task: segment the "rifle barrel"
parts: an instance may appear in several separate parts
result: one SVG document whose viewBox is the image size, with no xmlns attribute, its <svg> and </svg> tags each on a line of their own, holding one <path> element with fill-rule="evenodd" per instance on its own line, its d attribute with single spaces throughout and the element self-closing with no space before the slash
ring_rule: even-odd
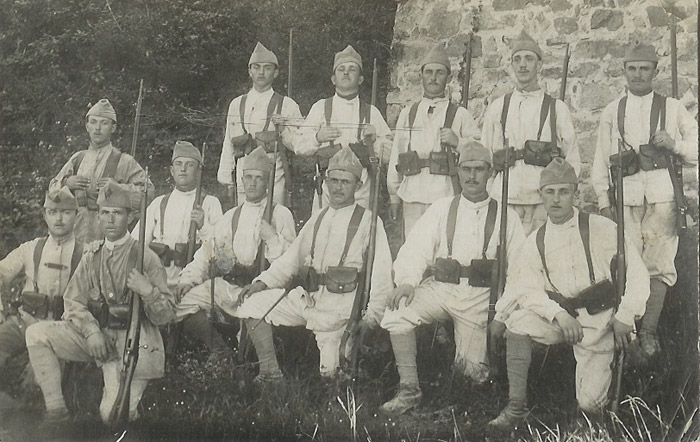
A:
<svg viewBox="0 0 700 442">
<path fill-rule="evenodd" d="M 197 226 L 195 221 L 191 220 L 189 225 L 188 236 L 186 263 L 190 263 L 192 261 L 196 244 L 196 236 Z M 195 207 L 201 207 L 202 203 L 202 183 L 203 165 L 204 157 L 207 146 L 206 142 L 203 144 L 201 154 L 202 160 L 199 165 L 199 171 L 196 184 Z"/>
<path fill-rule="evenodd" d="M 570 56 L 569 48 L 569 43 L 566 44 L 564 63 L 563 61 L 562 81 L 560 91 L 560 100 L 564 101 L 566 94 L 567 81 Z"/>
<path fill-rule="evenodd" d="M 462 107 L 468 108 L 470 81 L 471 69 L 472 49 L 473 33 L 471 32 L 468 34 L 464 56 L 464 74 L 462 92 Z"/>
<path fill-rule="evenodd" d="M 288 69 L 287 90 L 287 95 L 291 98 L 292 94 L 293 78 L 293 30 L 291 27 L 289 30 L 289 35 L 288 58 Z"/>
<path fill-rule="evenodd" d="M 677 19 L 672 10 L 671 17 L 671 68 L 672 90 L 672 97 L 678 99 L 678 83 L 677 60 Z"/>
<path fill-rule="evenodd" d="M 377 101 L 378 85 L 378 79 L 377 60 L 375 57 L 373 60 L 372 87 L 371 98 L 371 104 L 372 106 L 376 106 Z"/>
<path fill-rule="evenodd" d="M 139 130 L 141 115 L 141 110 L 144 91 L 144 79 L 140 79 L 139 92 L 137 102 L 135 118 L 132 140 L 131 152 L 131 156 L 134 157 L 135 155 L 137 144 L 137 138 Z"/>
</svg>

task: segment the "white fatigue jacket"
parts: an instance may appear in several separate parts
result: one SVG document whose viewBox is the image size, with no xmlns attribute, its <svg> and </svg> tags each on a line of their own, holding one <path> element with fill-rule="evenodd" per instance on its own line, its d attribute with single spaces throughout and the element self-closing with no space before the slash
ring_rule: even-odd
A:
<svg viewBox="0 0 700 442">
<path fill-rule="evenodd" d="M 255 138 L 256 133 L 263 130 L 268 118 L 267 112 L 269 103 L 274 93 L 273 88 L 261 93 L 252 88 L 247 94 L 243 119 L 240 113 L 240 104 L 243 96 L 236 97 L 231 102 L 228 109 L 225 132 L 217 178 L 220 183 L 226 185 L 232 185 L 232 171 L 236 164 L 232 139 L 247 132 Z M 297 129 L 290 124 L 301 122 L 302 116 L 298 104 L 289 97 L 284 96 L 281 112 L 283 116 L 293 120 L 281 130 L 282 143 L 279 147 L 284 146 L 288 149 L 293 151 L 293 135 Z M 276 158 L 276 181 L 280 181 L 284 175 L 284 171 L 280 157 Z M 267 130 L 276 130 L 276 126 L 270 121 Z M 242 169 L 238 168 L 237 173 L 238 181 L 242 179 Z M 243 185 L 239 182 L 239 187 Z"/>
<path fill-rule="evenodd" d="M 98 149 L 89 148 L 75 153 L 71 157 L 49 184 L 49 191 L 56 190 L 64 187 L 66 179 L 74 174 L 74 170 L 81 155 L 82 159 L 77 170 L 77 175 L 90 178 L 90 184 L 87 192 L 96 199 L 97 193 L 97 182 L 102 176 L 110 156 L 114 152 L 120 152 L 111 143 Z M 109 176 L 129 192 L 134 213 L 137 217 L 140 204 L 142 191 L 145 178 L 145 172 L 132 156 L 122 151 L 120 158 L 113 176 Z M 74 228 L 74 234 L 78 240 L 87 243 L 103 238 L 103 235 L 97 223 L 97 210 L 89 210 L 85 205 L 79 208 Z M 149 179 L 148 186 L 148 194 L 153 195 L 155 188 Z M 78 192 L 73 191 L 74 196 Z"/>
<path fill-rule="evenodd" d="M 365 210 L 357 231 L 350 245 L 345 261 L 340 265 L 341 256 L 344 248 L 350 221 L 357 204 L 338 209 L 328 208 L 320 223 L 316 240 L 314 256 L 311 261 L 311 248 L 316 221 L 322 212 L 312 215 L 288 250 L 256 279 L 265 283 L 269 288 L 283 288 L 289 283 L 293 276 L 297 275 L 301 266 L 313 266 L 317 273 L 325 273 L 329 266 L 341 265 L 362 270 L 364 253 L 368 245 L 371 219 L 371 211 Z M 384 310 L 386 297 L 393 288 L 391 280 L 391 254 L 382 221 L 378 217 L 377 222 L 375 257 L 372 273 L 370 298 L 367 311 L 369 318 L 379 324 Z M 319 291 L 310 295 L 314 297 L 334 296 L 345 296 L 329 292 L 322 284 Z M 354 292 L 345 294 L 354 296 Z"/>
<path fill-rule="evenodd" d="M 35 270 L 34 265 L 34 254 L 36 246 L 40 238 L 25 242 L 8 254 L 0 263 L 0 280 L 3 286 L 8 287 L 12 280 L 23 273 L 25 277 L 23 291 L 30 292 L 35 291 L 35 282 L 40 293 L 52 297 L 62 297 L 70 279 L 71 263 L 76 240 L 72 234 L 58 242 L 53 236 L 49 235 L 44 246 L 39 263 L 39 268 L 37 272 L 37 280 L 34 281 Z M 23 317 L 26 313 L 20 309 L 20 313 Z"/>
<path fill-rule="evenodd" d="M 617 153 L 620 136 L 617 120 L 619 98 L 607 105 L 601 116 L 596 150 L 591 172 L 591 179 L 598 198 L 599 208 L 611 207 L 607 191 L 610 186 L 609 157 Z M 641 170 L 636 174 L 623 178 L 624 202 L 626 206 L 642 206 L 645 200 L 650 203 L 667 202 L 674 201 L 673 188 L 667 168 L 648 171 Z M 666 97 L 666 116 L 665 129 L 675 141 L 675 153 L 681 156 L 685 162 L 697 165 L 698 155 L 698 123 L 678 100 Z M 641 97 L 628 92 L 624 124 L 624 139 L 630 145 L 625 148 L 633 148 L 638 154 L 640 145 L 649 143 L 650 133 L 650 117 L 653 92 Z"/>
<path fill-rule="evenodd" d="M 254 265 L 260 243 L 260 225 L 264 215 L 266 204 L 266 198 L 259 202 L 246 201 L 241 205 L 228 210 L 216 225 L 211 236 L 205 240 L 201 248 L 195 253 L 193 261 L 182 270 L 178 284 L 189 284 L 198 285 L 209 279 L 210 262 L 215 262 L 219 273 L 226 273 L 232 269 L 235 263 L 248 267 Z M 272 262 L 279 258 L 289 247 L 296 236 L 294 221 L 291 212 L 284 206 L 276 204 L 274 208 L 271 225 L 277 233 L 276 237 L 271 240 L 265 242 L 264 254 L 267 261 Z M 232 238 L 232 223 L 235 212 L 240 212 L 236 231 Z"/>
<path fill-rule="evenodd" d="M 397 286 L 404 284 L 418 286 L 423 278 L 424 271 L 435 262 L 436 258 L 448 258 L 447 226 L 449 210 L 454 197 L 446 197 L 433 203 L 418 221 L 401 248 L 394 263 L 394 280 Z M 472 259 L 482 259 L 486 219 L 490 198 L 474 203 L 460 195 L 452 247 L 453 251 L 451 258 L 459 261 L 462 266 L 469 266 Z M 512 209 L 508 209 L 507 216 L 506 247 L 507 262 L 511 262 L 525 238 L 519 217 Z M 499 229 L 501 213 L 499 205 L 493 232 L 484 256 L 489 259 L 495 259 L 499 239 Z M 468 286 L 469 290 L 488 291 L 490 288 L 474 287 Z"/>
<path fill-rule="evenodd" d="M 560 225 L 555 224 L 548 220 L 545 225 L 544 247 L 547 266 L 551 283 L 546 274 L 536 244 L 537 231 L 532 232 L 521 249 L 518 260 L 514 262 L 510 269 L 504 294 L 497 304 L 495 319 L 504 322 L 518 307 L 529 309 L 551 322 L 556 314 L 565 310 L 561 306 L 549 298 L 545 291 L 557 291 L 567 298 L 575 298 L 584 289 L 591 285 L 584 247 L 579 229 L 579 211 L 575 209 L 573 218 Z M 625 292 L 615 316 L 621 323 L 634 326 L 634 318 L 643 315 L 649 293 L 649 274 L 638 252 L 630 241 L 626 241 L 625 250 L 627 267 Z M 611 261 L 616 253 L 616 224 L 603 216 L 590 214 L 590 244 L 595 282 L 611 279 Z"/>
<path fill-rule="evenodd" d="M 418 175 L 403 176 L 396 169 L 399 154 L 407 152 L 410 144 L 410 150 L 415 151 L 421 159 L 428 159 L 431 152 L 442 150 L 440 140 L 440 130 L 444 125 L 449 102 L 448 98 L 440 98 L 432 99 L 424 97 L 419 103 L 412 131 L 409 126 L 409 116 L 412 105 L 406 106 L 399 115 L 390 158 L 387 176 L 387 186 L 391 203 L 397 203 L 401 200 L 406 202 L 430 204 L 440 198 L 454 194 L 450 176 L 431 174 L 428 168 L 423 168 Z M 467 109 L 459 107 L 455 115 L 451 128 L 457 136 L 460 144 L 480 138 L 480 131 L 472 116 Z M 433 108 L 432 112 L 428 111 Z"/>
<path fill-rule="evenodd" d="M 341 136 L 333 142 L 338 146 L 346 147 L 351 143 L 361 142 L 363 140 L 358 138 L 358 127 L 360 120 L 360 101 L 359 96 L 349 100 L 340 97 L 336 94 L 332 98 L 331 126 L 341 129 Z M 319 143 L 316 137 L 317 132 L 326 125 L 325 110 L 325 99 L 321 99 L 312 106 L 302 126 L 297 132 L 294 144 L 295 153 L 304 156 L 314 155 L 322 147 L 328 147 L 331 143 Z M 374 145 L 375 154 L 382 154 L 382 162 L 387 163 L 384 159 L 389 157 L 391 146 L 391 132 L 382 115 L 376 107 L 371 106 L 369 123 L 375 127 L 377 139 Z M 362 186 L 355 194 L 355 200 L 364 207 L 368 207 L 370 189 L 368 172 L 365 168 L 362 173 Z M 324 195 L 328 195 L 328 189 L 324 180 L 323 189 Z M 314 204 L 313 211 L 318 211 L 318 206 Z"/>
<path fill-rule="evenodd" d="M 537 140 L 540 123 L 540 112 L 545 92 L 540 89 L 529 92 L 516 90 L 511 95 L 505 131 L 510 147 L 522 150 L 527 140 Z M 533 205 L 542 203 L 538 192 L 541 172 L 543 168 L 538 166 L 525 164 L 523 160 L 518 160 L 509 172 L 509 204 Z M 562 149 L 562 153 L 568 163 L 572 165 L 578 176 L 580 171 L 580 156 L 576 141 L 576 137 L 570 113 L 565 103 L 557 99 L 556 104 L 556 125 L 557 145 Z M 501 116 L 504 100 L 503 95 L 490 104 L 484 116 L 481 140 L 482 144 L 494 153 L 504 148 L 503 132 L 501 124 Z M 489 194 L 500 201 L 502 173 L 498 173 L 492 181 Z M 551 141 L 550 116 L 548 112 L 539 141 Z"/>
<path fill-rule="evenodd" d="M 128 262 L 132 247 L 139 247 L 138 242 L 126 234 L 123 238 L 114 242 L 104 240 L 97 251 L 88 250 L 83 256 L 65 291 L 64 300 L 65 311 L 62 320 L 70 321 L 71 325 L 86 339 L 100 330 L 98 322 L 88 309 L 88 301 L 102 301 L 123 303 L 127 302 L 127 291 L 126 282 L 129 275 Z M 158 326 L 166 324 L 174 319 L 174 298 L 167 285 L 165 271 L 160 260 L 156 254 L 146 247 L 144 251 L 144 263 L 143 274 L 147 276 L 153 288 L 152 292 L 146 296 L 141 296 L 144 314 L 141 326 L 141 333 L 138 362 L 134 376 L 137 379 L 149 379 L 161 377 L 164 372 L 164 347 Z M 114 358 L 121 357 L 126 338 L 126 330 L 116 330 L 104 328 L 102 332 L 115 344 L 116 350 Z M 93 257 L 96 252 L 101 254 L 96 268 Z"/>
<path fill-rule="evenodd" d="M 161 204 L 166 195 L 158 196 L 148 207 L 146 218 L 146 245 L 148 246 L 151 242 L 164 244 L 174 250 L 176 243 L 188 243 L 191 211 L 194 205 L 196 194 L 196 189 L 187 192 L 183 192 L 177 189 L 173 189 L 168 199 L 164 214 L 164 219 L 161 219 Z M 203 242 L 212 236 L 214 232 L 214 227 L 222 217 L 222 210 L 220 202 L 215 196 L 205 195 L 201 206 L 204 213 L 204 226 L 196 232 L 197 242 Z M 166 269 L 169 285 L 177 284 L 180 268 L 171 263 Z M 130 233 L 133 238 L 138 240 L 140 225 L 140 220 Z"/>
</svg>

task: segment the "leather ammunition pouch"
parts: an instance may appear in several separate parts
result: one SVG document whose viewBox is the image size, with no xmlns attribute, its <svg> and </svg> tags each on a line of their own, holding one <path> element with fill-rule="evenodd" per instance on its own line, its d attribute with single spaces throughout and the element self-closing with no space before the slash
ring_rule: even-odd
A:
<svg viewBox="0 0 700 442">
<path fill-rule="evenodd" d="M 496 269 L 497 263 L 497 259 L 473 259 L 470 264 L 469 269 L 469 285 L 473 287 L 491 287 L 494 281 L 494 277 L 497 273 Z"/>
<path fill-rule="evenodd" d="M 451 154 L 454 155 L 454 153 L 445 151 L 438 152 L 431 152 L 429 158 L 429 170 L 431 174 L 438 175 L 451 175 L 449 166 L 448 157 L 447 155 Z M 456 157 L 455 160 L 456 163 Z"/>
<path fill-rule="evenodd" d="M 274 153 L 274 142 L 278 141 L 278 136 L 276 131 L 272 131 L 266 130 L 268 131 L 263 131 L 257 132 L 255 136 L 255 141 L 256 139 L 258 145 L 262 145 L 266 153 Z"/>
<path fill-rule="evenodd" d="M 257 276 L 257 267 L 253 266 L 247 267 L 242 265 L 238 263 L 235 263 L 232 270 L 226 274 L 221 277 L 227 282 L 242 287 L 252 283 L 253 279 Z"/>
<path fill-rule="evenodd" d="M 621 167 L 623 177 L 634 175 L 640 170 L 640 164 L 639 157 L 634 150 L 630 149 L 617 154 L 611 155 L 609 158 L 609 163 L 614 176 L 616 176 Z"/>
<path fill-rule="evenodd" d="M 231 141 L 233 146 L 235 158 L 240 158 L 247 155 L 257 147 L 257 144 L 251 134 L 247 133 L 234 137 Z"/>
<path fill-rule="evenodd" d="M 319 276 L 316 271 L 312 266 L 301 266 L 299 272 L 297 276 L 298 281 L 298 285 L 300 286 L 309 293 L 315 292 L 319 290 Z"/>
<path fill-rule="evenodd" d="M 459 284 L 462 272 L 462 267 L 459 261 L 451 258 L 436 258 L 436 259 L 432 267 L 432 273 L 436 281 L 455 284 Z"/>
<path fill-rule="evenodd" d="M 59 319 L 63 313 L 63 297 L 51 297 L 35 292 L 23 292 L 21 296 L 21 306 L 24 311 L 37 319 L 47 319 L 51 313 L 53 318 L 54 319 Z"/>
<path fill-rule="evenodd" d="M 130 317 L 129 316 L 130 306 L 128 303 L 112 304 L 108 304 L 100 300 L 90 300 L 88 303 L 88 309 L 98 322 L 100 328 L 106 328 L 116 330 L 124 330 L 128 329 Z"/>
<path fill-rule="evenodd" d="M 149 244 L 149 248 L 156 253 L 164 267 L 169 267 L 173 259 L 173 253 L 169 246 L 161 243 L 152 242 Z"/>
<path fill-rule="evenodd" d="M 368 146 L 363 143 L 349 143 L 349 147 L 358 158 L 361 164 L 364 168 L 369 169 L 371 165 L 370 158 L 370 150 Z"/>
<path fill-rule="evenodd" d="M 639 156 L 640 168 L 645 171 L 661 169 L 668 169 L 668 161 L 669 157 L 666 150 L 662 148 L 659 148 L 652 144 L 639 145 Z"/>
<path fill-rule="evenodd" d="M 563 308 L 573 317 L 578 317 L 577 309 L 585 308 L 590 315 L 594 315 L 610 309 L 614 308 L 616 303 L 616 289 L 613 283 L 609 280 L 604 280 L 588 287 L 579 293 L 577 297 L 573 298 L 566 298 L 560 294 L 555 292 L 547 292 L 548 296 Z"/>
<path fill-rule="evenodd" d="M 333 144 L 328 146 L 322 147 L 317 150 L 316 155 L 319 166 L 319 168 L 323 171 L 328 168 L 329 159 L 341 150 L 341 145 L 337 144 Z"/>
<path fill-rule="evenodd" d="M 357 289 L 358 281 L 358 269 L 354 267 L 336 266 L 331 266 L 327 268 L 325 275 L 322 275 L 321 281 L 325 283 L 327 290 L 333 293 L 338 293 L 340 294 L 352 292 Z"/>
<path fill-rule="evenodd" d="M 502 172 L 505 168 L 506 153 L 505 149 L 494 151 L 493 156 L 493 166 L 496 172 Z M 513 167 L 519 155 L 513 147 L 510 147 L 509 158 L 508 157 L 509 162 L 508 167 Z"/>
<path fill-rule="evenodd" d="M 176 243 L 173 253 L 173 261 L 175 266 L 182 268 L 186 266 L 187 251 L 188 245 L 187 243 Z M 195 250 L 200 246 L 196 244 L 195 246 Z"/>
<path fill-rule="evenodd" d="M 408 152 L 402 153 L 398 155 L 398 162 L 396 166 L 396 171 L 405 176 L 409 176 L 416 175 L 420 173 L 423 166 L 418 155 L 416 151 L 409 150 Z"/>
<path fill-rule="evenodd" d="M 547 142 L 532 140 L 526 140 L 522 153 L 522 158 L 526 164 L 545 167 L 551 162 L 554 157 L 561 157 L 561 149 L 551 142 Z"/>
</svg>

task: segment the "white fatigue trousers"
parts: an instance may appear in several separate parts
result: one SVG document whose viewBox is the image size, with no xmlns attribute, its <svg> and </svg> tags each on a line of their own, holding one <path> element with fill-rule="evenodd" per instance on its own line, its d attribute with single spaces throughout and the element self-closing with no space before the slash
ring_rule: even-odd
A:
<svg viewBox="0 0 700 442">
<path fill-rule="evenodd" d="M 584 308 L 576 310 L 580 314 L 577 318 L 583 329 L 584 336 L 581 342 L 573 346 L 574 355 L 577 363 L 575 376 L 576 394 L 579 406 L 583 411 L 596 412 L 606 405 L 608 391 L 612 378 L 611 364 L 614 357 L 614 339 L 612 331 L 608 325 L 613 313 L 612 309 L 590 316 Z M 514 312 L 506 322 L 507 329 L 513 333 L 528 336 L 535 341 L 548 345 L 552 345 L 564 342 L 564 338 L 560 328 L 532 311 L 528 309 L 521 309 Z"/>
<path fill-rule="evenodd" d="M 485 381 L 488 375 L 488 369 L 486 345 L 486 333 L 489 292 L 490 288 L 470 287 L 463 277 L 460 285 L 438 282 L 431 278 L 415 288 L 415 295 L 412 303 L 405 307 L 405 297 L 401 302 L 399 309 L 385 311 L 381 326 L 392 334 L 404 334 L 420 325 L 443 321 L 452 320 L 454 326 L 456 351 L 455 364 L 462 367 L 466 375 L 479 382 Z"/>
<path fill-rule="evenodd" d="M 180 302 L 176 307 L 175 315 L 176 315 L 175 321 L 181 321 L 187 317 L 198 312 L 200 310 L 207 312 L 211 310 L 211 280 L 208 280 L 194 287 L 184 295 Z M 216 277 L 214 284 L 214 302 L 229 315 L 233 316 L 236 312 L 238 295 L 242 288 L 234 284 L 230 284 L 221 277 Z"/>
<path fill-rule="evenodd" d="M 26 334 L 27 347 L 42 346 L 50 348 L 59 360 L 90 362 L 94 361 L 88 350 L 87 341 L 68 321 L 41 321 L 29 327 Z M 99 409 L 102 420 L 106 422 L 117 398 L 120 380 L 121 360 L 123 345 L 115 345 L 117 349 L 114 353 L 114 358 L 106 362 L 95 361 L 102 370 L 104 383 L 103 394 Z M 137 407 L 148 383 L 148 379 L 140 379 L 136 373 L 131 385 L 129 401 L 129 420 L 132 421 L 138 418 L 138 411 Z M 105 334 L 106 339 L 115 341 L 110 335 Z M 39 382 L 40 373 L 35 373 Z"/>
<path fill-rule="evenodd" d="M 640 253 L 651 278 L 659 279 L 669 286 L 674 285 L 677 279 L 677 273 L 674 262 L 678 246 L 678 238 L 676 230 L 676 211 L 674 202 L 647 203 L 641 206 L 625 206 L 625 231 Z"/>
<path fill-rule="evenodd" d="M 296 287 L 266 316 L 265 321 L 276 326 L 304 326 L 313 332 L 320 352 L 320 371 L 323 376 L 333 375 L 339 367 L 339 348 L 341 339 L 351 313 L 355 292 L 342 294 L 330 293 L 323 287 L 317 292 L 310 295 L 300 287 Z M 236 316 L 243 319 L 247 318 L 258 319 L 277 301 L 284 291 L 283 289 L 272 289 L 259 292 L 246 299 L 237 311 Z M 350 350 L 350 341 L 345 349 Z"/>
</svg>

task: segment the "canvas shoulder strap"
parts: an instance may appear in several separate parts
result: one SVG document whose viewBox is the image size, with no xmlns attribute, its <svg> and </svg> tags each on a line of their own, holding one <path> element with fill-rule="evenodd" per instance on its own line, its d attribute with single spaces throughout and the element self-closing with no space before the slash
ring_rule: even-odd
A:
<svg viewBox="0 0 700 442">
<path fill-rule="evenodd" d="M 39 239 L 35 246 L 33 256 L 33 262 L 34 266 L 33 279 L 34 288 L 35 292 L 39 293 L 38 284 L 37 285 L 38 272 L 40 263 L 44 248 L 48 238 L 48 236 Z"/>
<path fill-rule="evenodd" d="M 83 160 L 86 153 L 85 149 L 82 151 L 78 152 L 74 160 L 73 161 L 73 174 L 77 176 L 78 170 Z"/>
<path fill-rule="evenodd" d="M 448 128 L 452 128 L 453 122 L 459 107 L 457 104 L 448 101 L 448 105 L 446 113 L 443 127 Z"/>
<path fill-rule="evenodd" d="M 84 244 L 76 239 L 75 242 L 73 251 L 71 259 L 70 276 L 72 276 L 76 269 L 82 257 L 84 249 Z"/>
<path fill-rule="evenodd" d="M 239 111 L 240 120 L 241 124 L 244 134 L 248 133 L 245 126 L 245 111 L 247 99 L 247 94 L 244 94 L 241 98 L 240 102 Z"/>
<path fill-rule="evenodd" d="M 234 212 L 232 216 L 231 232 L 232 244 L 232 250 L 233 248 L 233 241 L 235 237 L 239 223 L 240 219 L 241 206 L 239 206 L 234 209 Z"/>
<path fill-rule="evenodd" d="M 656 129 L 661 122 L 660 130 L 665 130 L 666 98 L 658 93 L 654 92 L 652 102 L 650 117 L 650 138 L 656 131 Z"/>
<path fill-rule="evenodd" d="M 273 92 L 273 94 L 269 102 L 266 116 L 267 116 L 263 131 L 267 131 L 269 127 L 273 113 L 281 113 L 281 110 L 283 102 L 283 96 L 277 92 Z"/>
<path fill-rule="evenodd" d="M 361 142 L 362 134 L 363 124 L 370 124 L 371 120 L 371 104 L 367 103 L 362 100 L 359 100 L 359 124 L 357 133 L 357 137 Z"/>
<path fill-rule="evenodd" d="M 346 235 L 346 239 L 343 251 L 338 265 L 342 266 L 349 250 L 349 248 L 358 230 L 363 216 L 366 209 L 358 204 L 356 205 L 348 225 L 348 229 Z"/>
<path fill-rule="evenodd" d="M 552 97 L 545 93 L 543 96 L 543 99 L 540 110 L 539 126 L 538 129 L 537 140 L 540 140 L 544 125 L 548 115 L 551 109 L 551 104 L 553 100 Z"/>
<path fill-rule="evenodd" d="M 160 222 L 159 220 L 160 227 L 160 231 L 161 239 L 164 235 L 164 228 L 165 212 L 172 192 L 166 194 L 161 200 L 159 208 L 160 216 Z"/>
<path fill-rule="evenodd" d="M 492 236 L 495 229 L 496 218 L 498 209 L 498 204 L 496 200 L 490 199 L 488 207 L 488 210 L 485 222 L 484 239 L 482 253 L 482 257 L 486 260 L 486 252 Z"/>
<path fill-rule="evenodd" d="M 324 117 L 327 125 L 331 125 L 331 120 L 333 108 L 333 97 L 329 97 L 324 100 Z"/>
<path fill-rule="evenodd" d="M 313 231 L 311 248 L 310 253 L 311 261 L 313 265 L 313 260 L 315 253 L 315 249 L 318 231 L 319 231 L 321 222 L 324 217 L 330 208 L 327 207 L 322 210 L 316 220 Z"/>
<path fill-rule="evenodd" d="M 456 225 L 456 221 L 457 213 L 459 205 L 460 194 L 454 196 L 449 209 L 448 214 L 446 227 L 446 231 L 448 254 L 448 258 L 452 258 L 453 242 Z"/>
<path fill-rule="evenodd" d="M 623 96 L 620 100 L 618 104 L 617 117 L 618 130 L 620 134 L 621 139 L 623 140 L 623 144 L 627 144 L 624 137 L 624 122 L 626 110 L 627 96 Z"/>
<path fill-rule="evenodd" d="M 503 139 L 505 144 L 506 136 L 506 126 L 509 107 L 512 95 L 512 91 L 504 95 L 503 106 L 502 108 L 500 121 L 502 130 Z"/>
<path fill-rule="evenodd" d="M 115 149 L 110 152 L 110 153 L 102 173 L 102 178 L 110 177 L 114 177 L 121 157 L 121 152 Z"/>
<path fill-rule="evenodd" d="M 412 104 L 409 110 L 408 121 L 409 138 L 409 142 L 407 148 L 408 152 L 411 150 L 412 136 L 413 128 L 417 114 L 419 102 L 417 102 Z"/>
</svg>

